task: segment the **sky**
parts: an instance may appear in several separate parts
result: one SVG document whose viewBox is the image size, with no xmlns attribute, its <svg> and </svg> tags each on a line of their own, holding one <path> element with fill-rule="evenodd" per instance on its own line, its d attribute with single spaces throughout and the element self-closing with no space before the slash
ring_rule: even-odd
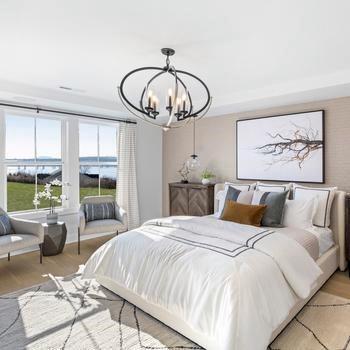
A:
<svg viewBox="0 0 350 350">
<path fill-rule="evenodd" d="M 33 159 L 35 156 L 35 146 L 34 142 L 35 138 L 35 122 L 34 118 L 28 117 L 23 117 L 15 115 L 8 115 L 6 118 L 6 159 Z M 106 126 L 102 125 L 98 127 L 96 124 L 80 123 L 80 156 L 84 157 L 89 156 L 97 156 L 97 132 L 99 127 L 100 151 L 100 156 L 116 156 L 117 151 L 116 138 L 116 127 Z M 61 121 L 52 119 L 36 118 L 37 150 L 37 157 L 61 158 Z"/>
</svg>

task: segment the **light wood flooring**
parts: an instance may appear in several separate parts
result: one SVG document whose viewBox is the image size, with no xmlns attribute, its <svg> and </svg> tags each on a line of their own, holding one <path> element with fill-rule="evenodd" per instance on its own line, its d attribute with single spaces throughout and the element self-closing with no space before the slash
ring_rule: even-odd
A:
<svg viewBox="0 0 350 350">
<path fill-rule="evenodd" d="M 54 256 L 43 257 L 43 264 L 39 264 L 39 252 L 37 251 L 19 255 L 11 256 L 11 260 L 7 262 L 7 258 L 0 259 L 0 295 L 42 283 L 49 280 L 48 273 L 57 276 L 66 276 L 74 273 L 78 271 L 80 265 L 84 264 L 96 249 L 114 236 L 110 235 L 97 238 L 81 241 L 81 254 L 77 255 L 77 243 L 66 244 L 62 254 Z"/>
<path fill-rule="evenodd" d="M 0 294 L 11 292 L 44 282 L 49 280 L 48 274 L 59 276 L 66 276 L 74 273 L 79 270 L 79 265 L 84 264 L 92 253 L 100 246 L 114 236 L 105 236 L 103 237 L 82 241 L 81 246 L 81 255 L 77 254 L 77 243 L 67 244 L 62 254 L 49 257 L 43 257 L 43 264 L 39 264 L 39 256 L 38 251 L 11 257 L 10 263 L 6 259 L 0 259 Z M 347 271 L 343 272 L 337 271 L 326 283 L 321 289 L 325 292 L 350 299 L 350 280 Z"/>
</svg>

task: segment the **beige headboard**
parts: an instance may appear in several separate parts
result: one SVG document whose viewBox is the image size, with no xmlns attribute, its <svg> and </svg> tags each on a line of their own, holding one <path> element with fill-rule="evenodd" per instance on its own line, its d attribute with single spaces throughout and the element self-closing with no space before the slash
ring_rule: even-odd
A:
<svg viewBox="0 0 350 350">
<path fill-rule="evenodd" d="M 347 266 L 345 251 L 345 199 L 346 193 L 342 191 L 337 191 L 332 205 L 331 214 L 331 223 L 330 227 L 333 232 L 335 241 L 339 246 L 339 266 L 340 270 L 344 271 Z M 214 196 L 214 212 L 217 212 L 218 208 L 218 200 L 216 200 L 216 196 L 217 192 L 223 190 L 226 184 L 223 183 L 219 183 L 215 185 Z"/>
</svg>

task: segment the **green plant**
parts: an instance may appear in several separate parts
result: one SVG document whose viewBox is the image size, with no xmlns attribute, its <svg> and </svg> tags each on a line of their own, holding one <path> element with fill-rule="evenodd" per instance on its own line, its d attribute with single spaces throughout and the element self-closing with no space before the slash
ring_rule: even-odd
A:
<svg viewBox="0 0 350 350">
<path fill-rule="evenodd" d="M 214 174 L 208 170 L 206 168 L 201 174 L 201 179 L 210 179 L 215 177 L 215 174 Z"/>
</svg>

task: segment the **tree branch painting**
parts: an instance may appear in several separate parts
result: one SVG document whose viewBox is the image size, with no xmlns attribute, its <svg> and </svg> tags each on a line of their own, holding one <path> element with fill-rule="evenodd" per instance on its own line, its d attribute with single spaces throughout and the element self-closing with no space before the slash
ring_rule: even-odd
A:
<svg viewBox="0 0 350 350">
<path fill-rule="evenodd" d="M 284 135 L 282 132 L 272 133 L 265 133 L 271 138 L 271 142 L 255 148 L 255 150 L 264 155 L 269 155 L 273 157 L 269 165 L 271 166 L 277 163 L 284 163 L 297 162 L 300 169 L 302 169 L 304 163 L 308 159 L 318 150 L 323 148 L 323 141 L 319 134 L 319 131 L 314 129 L 309 125 L 308 127 L 304 127 L 291 122 L 292 129 Z"/>
</svg>

